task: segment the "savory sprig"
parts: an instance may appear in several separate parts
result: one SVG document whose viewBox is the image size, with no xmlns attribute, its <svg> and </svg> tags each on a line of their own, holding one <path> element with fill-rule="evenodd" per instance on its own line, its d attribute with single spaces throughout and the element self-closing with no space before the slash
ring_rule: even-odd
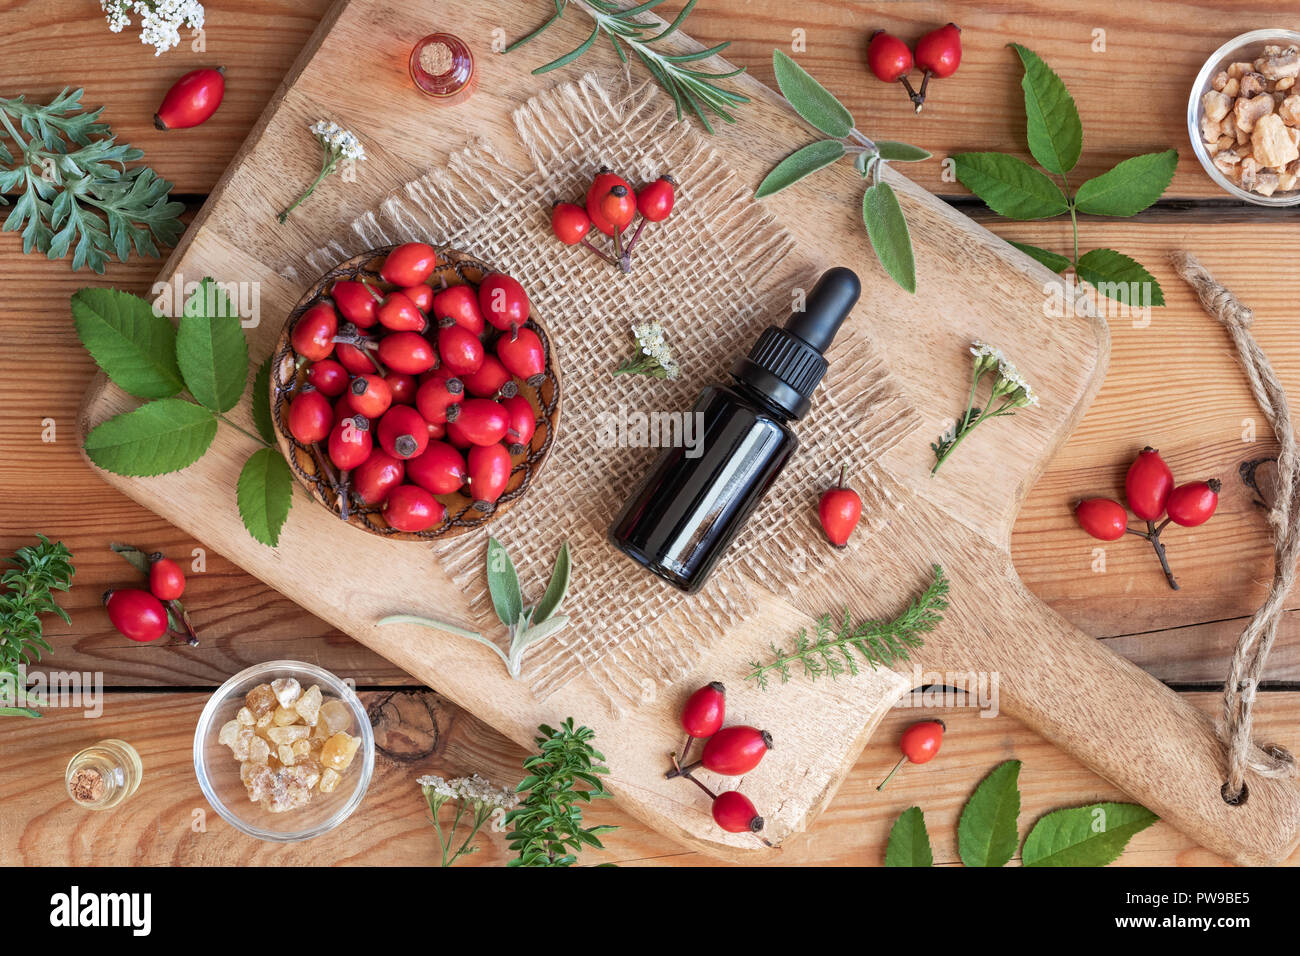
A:
<svg viewBox="0 0 1300 956">
<path fill-rule="evenodd" d="M 528 775 L 517 785 L 516 792 L 523 795 L 520 806 L 506 813 L 503 824 L 512 827 L 507 836 L 510 848 L 519 855 L 507 866 L 569 867 L 577 862 L 577 853 L 587 847 L 603 849 L 598 834 L 615 830 L 616 826 L 603 825 L 584 828 L 582 806 L 595 799 L 609 797 L 600 777 L 608 772 L 603 755 L 591 746 L 595 732 L 584 726 L 575 728 L 573 718 L 567 718 L 558 729 L 541 724 L 535 743 L 541 752 L 526 759 L 522 765 Z"/>
<path fill-rule="evenodd" d="M 831 614 L 822 615 L 811 638 L 804 628 L 795 636 L 793 646 L 783 649 L 772 643 L 773 658 L 769 662 L 751 661 L 746 679 L 755 681 L 761 689 L 766 689 L 772 676 L 779 676 L 781 683 L 787 683 L 792 677 L 792 665 L 800 664 L 805 675 L 814 680 L 823 676 L 835 678 L 844 673 L 855 675 L 860 671 L 854 650 L 874 669 L 879 665 L 889 666 L 899 660 L 909 660 L 909 651 L 923 646 L 924 641 L 919 635 L 933 630 L 943 619 L 941 614 L 948 606 L 949 583 L 941 567 L 933 565 L 933 581 L 899 616 L 887 621 L 870 620 L 854 625 L 847 609 L 838 625 L 832 623 Z"/>
<path fill-rule="evenodd" d="M 654 49 L 652 45 L 676 33 L 699 0 L 689 0 L 675 19 L 660 31 L 657 24 L 649 24 L 636 20 L 637 16 L 658 6 L 665 0 L 647 0 L 625 10 L 609 0 L 584 0 L 576 5 L 594 19 L 595 25 L 590 35 L 577 47 L 560 57 L 534 70 L 533 74 L 541 74 L 570 64 L 589 50 L 603 33 L 608 37 L 620 59 L 627 64 L 629 50 L 673 99 L 679 120 L 687 109 L 693 112 L 707 131 L 714 132 L 705 110 L 728 122 L 736 122 L 730 110 L 739 104 L 749 102 L 749 98 L 720 86 L 717 82 L 744 73 L 744 67 L 719 74 L 696 69 L 691 65 L 720 53 L 730 45 L 730 40 L 696 52 L 672 55 Z M 508 53 L 535 38 L 561 19 L 570 0 L 554 0 L 555 12 L 541 27 L 507 47 Z"/>
<path fill-rule="evenodd" d="M 51 542 L 43 535 L 38 534 L 39 544 L 19 548 L 6 563 L 13 565 L 0 576 L 4 591 L 0 595 L 0 675 L 6 676 L 16 692 L 15 706 L 0 706 L 0 716 L 40 717 L 39 711 L 21 705 L 25 702 L 23 688 L 17 680 L 18 666 L 39 661 L 42 651 L 52 650 L 50 645 L 44 638 L 40 615 L 52 613 L 70 623 L 69 615 L 54 601 L 52 591 L 68 591 L 75 571 L 71 563 L 71 553 L 61 542 Z"/>
<path fill-rule="evenodd" d="M 170 200 L 171 183 L 160 178 L 147 166 L 127 166 L 144 155 L 140 150 L 116 142 L 109 125 L 98 120 L 103 108 L 83 113 L 80 101 L 83 91 L 65 89 L 48 104 L 27 103 L 23 96 L 0 99 L 0 193 L 18 191 L 18 197 L 4 223 L 3 231 L 22 231 L 24 253 L 35 249 L 53 259 L 63 258 L 72 250 L 74 271 L 85 266 L 103 274 L 110 253 L 124 262 L 133 248 L 137 255 L 159 256 L 157 244 L 174 245 L 184 229 L 179 220 L 184 205 Z M 9 204 L 0 194 L 0 206 Z M 2 138 L 7 133 L 13 148 Z"/>
</svg>

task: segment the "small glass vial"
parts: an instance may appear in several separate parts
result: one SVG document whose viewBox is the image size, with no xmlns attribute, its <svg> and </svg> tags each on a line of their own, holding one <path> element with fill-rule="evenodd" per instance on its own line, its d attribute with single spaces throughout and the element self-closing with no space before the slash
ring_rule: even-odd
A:
<svg viewBox="0 0 1300 956">
<path fill-rule="evenodd" d="M 435 33 L 422 38 L 413 48 L 409 63 L 411 77 L 416 87 L 442 105 L 450 105 L 467 99 L 474 91 L 477 80 L 473 55 L 465 43 L 451 34 Z"/>
<path fill-rule="evenodd" d="M 138 753 L 131 745 L 119 739 L 105 739 L 77 753 L 69 762 L 65 776 L 67 791 L 73 801 L 86 809 L 99 810 L 108 809 L 121 803 L 134 793 L 141 781 L 143 773 L 142 763 Z"/>
</svg>

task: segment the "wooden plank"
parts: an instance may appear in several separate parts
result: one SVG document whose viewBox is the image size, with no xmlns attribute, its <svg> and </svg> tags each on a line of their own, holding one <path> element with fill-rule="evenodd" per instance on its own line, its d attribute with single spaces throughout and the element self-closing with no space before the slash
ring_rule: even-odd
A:
<svg viewBox="0 0 1300 956">
<path fill-rule="evenodd" d="M 264 844 L 236 832 L 209 809 L 194 779 L 191 752 L 192 730 L 206 695 L 189 693 L 111 694 L 101 719 L 86 722 L 78 712 L 56 711 L 38 721 L 5 720 L 0 732 L 0 865 L 345 865 L 390 866 L 436 865 L 436 844 L 415 779 L 428 772 L 449 777 L 477 771 L 502 786 L 516 780 L 525 751 L 437 694 L 424 692 L 363 692 L 380 743 L 372 786 L 359 812 L 333 833 L 301 844 Z M 1059 807 L 1123 798 L 1122 793 L 1009 717 L 983 718 L 970 708 L 925 709 L 924 717 L 941 717 L 949 726 L 939 758 L 924 767 L 906 767 L 882 793 L 874 789 L 897 757 L 892 741 L 920 712 L 899 708 L 884 721 L 874 743 L 861 754 L 830 807 L 808 831 L 791 838 L 771 862 L 781 865 L 880 865 L 893 819 L 910 805 L 924 808 L 937 865 L 957 865 L 956 823 L 964 802 L 978 781 L 1003 759 L 1022 759 L 1020 832 L 1023 838 L 1039 815 Z M 75 750 L 111 734 L 130 741 L 141 753 L 146 773 L 139 791 L 117 810 L 95 814 L 75 807 L 63 791 L 63 769 Z M 597 802 L 587 819 L 622 827 L 606 838 L 607 851 L 583 854 L 583 863 L 612 862 L 622 865 L 718 865 L 715 859 L 684 850 L 608 802 Z M 1218 865 L 1224 863 L 1162 821 L 1135 837 L 1119 862 L 1129 866 Z M 1274 693 L 1262 695 L 1257 716 L 1259 733 L 1290 747 L 1299 743 L 1300 693 Z M 502 835 L 490 832 L 478 841 L 481 850 L 456 865 L 498 866 L 510 859 Z M 1217 704 L 1217 695 L 1196 694 L 1189 697 L 1207 713 Z M 703 796 L 692 812 L 708 812 Z M 1298 853 L 1287 864 L 1300 864 Z"/>
<path fill-rule="evenodd" d="M 828 0 L 807 0 L 797 8 L 771 0 L 731 3 L 701 3 L 690 18 L 690 33 L 706 45 L 733 40 L 728 56 L 770 85 L 772 47 L 789 50 L 797 30 L 807 47 L 798 58 L 845 101 L 870 136 L 915 142 L 942 156 L 956 150 L 1013 149 L 1025 153 L 1018 59 L 1005 45 L 1012 40 L 1030 45 L 1061 74 L 1074 95 L 1085 123 L 1085 149 L 1075 184 L 1138 152 L 1177 147 L 1181 164 L 1169 196 L 1226 198 L 1200 168 L 1190 150 L 1184 118 L 1188 89 L 1202 62 L 1219 44 L 1240 33 L 1267 26 L 1293 27 L 1292 8 L 1283 0 L 1251 0 L 1225 5 L 1206 0 L 1130 4 L 1121 8 L 1084 0 L 1024 2 L 1008 10 L 969 0 L 945 3 L 898 2 L 870 7 Z M 111 35 L 94 6 L 81 0 L 28 0 L 9 4 L 0 13 L 0 92 L 50 93 L 67 84 L 86 86 L 87 102 L 108 105 L 107 119 L 185 194 L 210 190 L 328 5 L 328 0 L 232 0 L 208 6 L 207 53 L 195 54 L 185 45 L 158 59 L 138 42 L 138 31 Z M 900 89 L 877 82 L 866 69 L 865 48 L 871 30 L 884 28 L 912 41 L 948 17 L 963 26 L 964 61 L 956 77 L 934 83 L 925 111 L 917 117 Z M 215 118 L 199 130 L 161 135 L 152 129 L 151 116 L 172 79 L 198 64 L 225 63 L 231 81 L 225 104 Z M 512 39 L 547 16 L 546 0 L 531 0 L 504 24 Z M 966 191 L 943 179 L 937 162 L 914 172 L 914 179 L 935 193 L 958 196 Z M 1131 82 L 1134 69 L 1142 71 L 1141 105 L 1115 94 L 1118 85 Z M 527 48 L 516 54 L 535 66 L 545 60 Z M 670 17 L 682 6 L 680 0 L 668 0 L 661 9 Z M 1105 52 L 1093 51 L 1096 30 L 1104 30 Z M 1154 52 L 1159 50 L 1159 69 L 1145 68 Z M 418 22 L 409 27 L 412 41 L 423 31 Z"/>
</svg>

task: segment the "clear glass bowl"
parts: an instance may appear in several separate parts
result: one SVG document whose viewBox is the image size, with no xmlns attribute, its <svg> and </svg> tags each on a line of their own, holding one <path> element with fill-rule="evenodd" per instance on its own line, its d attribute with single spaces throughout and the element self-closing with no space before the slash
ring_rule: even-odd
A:
<svg viewBox="0 0 1300 956">
<path fill-rule="evenodd" d="M 227 680 L 209 700 L 201 713 L 195 733 L 193 753 L 195 770 L 203 794 L 220 816 L 235 828 L 258 839 L 275 842 L 292 842 L 314 838 L 339 826 L 361 803 L 372 777 L 376 744 L 368 715 L 354 691 L 334 675 L 312 664 L 292 661 L 272 661 L 250 667 Z M 339 699 L 351 708 L 355 728 L 349 732 L 362 737 L 361 747 L 333 793 L 316 792 L 306 806 L 276 814 L 249 800 L 240 776 L 240 762 L 233 757 L 230 749 L 216 740 L 221 728 L 243 706 L 245 695 L 256 685 L 280 678 L 296 678 L 305 692 L 313 683 L 319 685 L 325 700 Z"/>
<path fill-rule="evenodd" d="M 1276 207 L 1292 206 L 1300 203 L 1300 189 L 1266 196 L 1243 189 L 1231 182 L 1214 164 L 1200 135 L 1200 122 L 1203 110 L 1201 100 L 1205 92 L 1209 90 L 1214 76 L 1234 61 L 1252 61 L 1260 56 L 1264 46 L 1273 44 L 1285 47 L 1292 45 L 1300 46 L 1300 32 L 1281 29 L 1261 29 L 1242 34 L 1227 42 L 1212 54 L 1200 70 L 1189 96 L 1187 115 L 1188 130 L 1194 152 L 1208 175 L 1226 192 L 1239 199 L 1258 205 Z"/>
</svg>

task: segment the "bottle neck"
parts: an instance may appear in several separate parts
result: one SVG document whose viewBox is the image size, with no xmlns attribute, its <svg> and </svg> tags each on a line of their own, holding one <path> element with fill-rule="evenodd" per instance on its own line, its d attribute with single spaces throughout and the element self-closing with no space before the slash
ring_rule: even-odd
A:
<svg viewBox="0 0 1300 956">
<path fill-rule="evenodd" d="M 798 417 L 790 414 L 789 410 L 774 402 L 769 395 L 758 389 L 740 377 L 733 374 L 732 379 L 731 390 L 737 393 L 749 403 L 761 409 L 767 414 L 783 423 L 787 423 Z"/>
</svg>

